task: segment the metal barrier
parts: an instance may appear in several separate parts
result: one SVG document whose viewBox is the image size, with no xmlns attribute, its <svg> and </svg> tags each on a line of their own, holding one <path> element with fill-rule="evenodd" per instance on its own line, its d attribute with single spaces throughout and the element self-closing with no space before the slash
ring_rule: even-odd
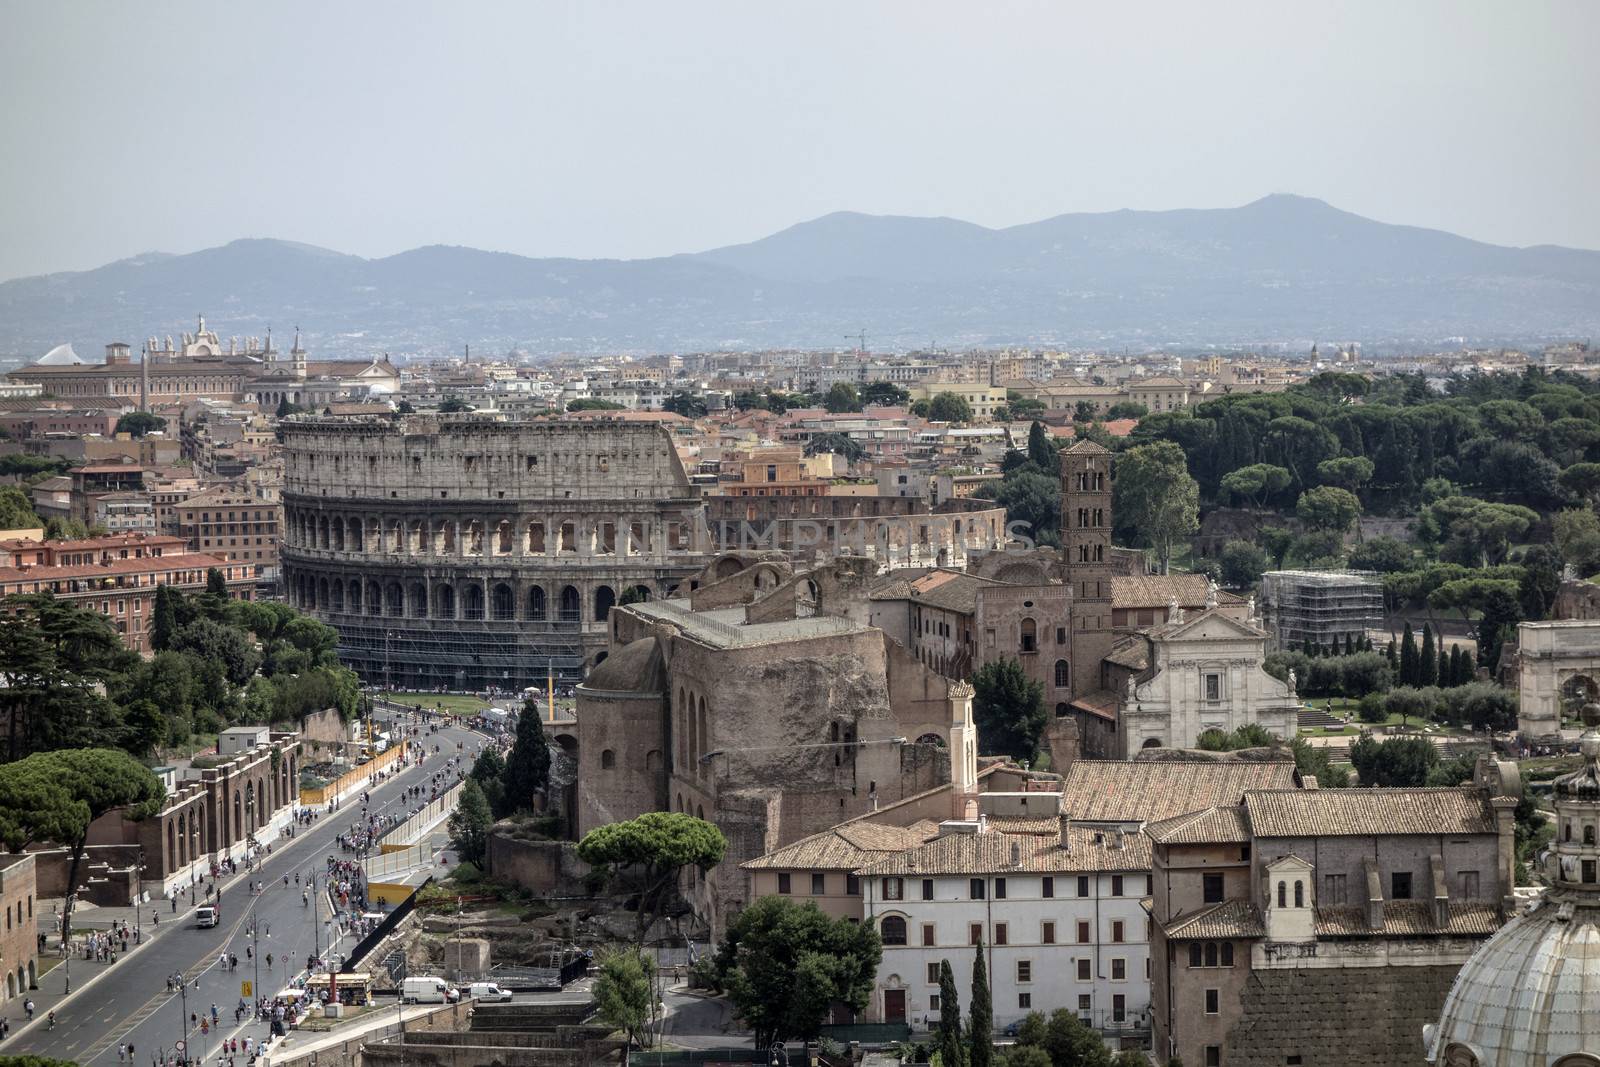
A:
<svg viewBox="0 0 1600 1067">
<path fill-rule="evenodd" d="M 385 939 L 416 907 L 418 891 L 431 882 L 430 878 L 424 880 L 421 884 L 379 923 L 377 927 L 354 946 L 345 958 L 344 970 L 353 970 L 363 958 Z"/>
<path fill-rule="evenodd" d="M 394 852 L 416 845 L 441 822 L 454 811 L 465 783 L 459 782 L 407 820 L 392 827 L 379 838 L 379 852 Z"/>
</svg>

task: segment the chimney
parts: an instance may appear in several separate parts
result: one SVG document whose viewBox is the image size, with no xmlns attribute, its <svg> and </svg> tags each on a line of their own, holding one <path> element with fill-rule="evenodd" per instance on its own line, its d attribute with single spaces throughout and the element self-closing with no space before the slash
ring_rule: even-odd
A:
<svg viewBox="0 0 1600 1067">
<path fill-rule="evenodd" d="M 1012 867 L 1016 867 L 1020 865 L 1021 859 L 1021 849 L 1020 842 L 1013 840 L 1010 844 L 1010 863 Z"/>
<path fill-rule="evenodd" d="M 1447 878 L 1441 854 L 1432 854 L 1429 858 L 1433 895 L 1433 913 L 1435 926 L 1442 930 L 1448 926 L 1450 918 L 1450 905 Z"/>
<path fill-rule="evenodd" d="M 1122 849 L 1124 844 L 1122 829 L 1114 829 L 1112 833 L 1110 844 L 1111 849 Z"/>
<path fill-rule="evenodd" d="M 1362 859 L 1367 889 L 1367 925 L 1370 930 L 1377 931 L 1383 930 L 1385 923 L 1384 899 L 1380 875 L 1376 864 L 1370 856 Z"/>
</svg>

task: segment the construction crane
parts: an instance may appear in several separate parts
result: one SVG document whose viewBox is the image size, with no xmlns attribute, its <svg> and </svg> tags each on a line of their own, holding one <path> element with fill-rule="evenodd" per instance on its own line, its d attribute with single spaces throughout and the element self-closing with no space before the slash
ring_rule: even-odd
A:
<svg viewBox="0 0 1600 1067">
<path fill-rule="evenodd" d="M 855 335 L 844 335 L 844 339 L 858 342 L 857 352 L 858 356 L 864 356 L 866 347 L 866 336 L 864 330 Z"/>
</svg>

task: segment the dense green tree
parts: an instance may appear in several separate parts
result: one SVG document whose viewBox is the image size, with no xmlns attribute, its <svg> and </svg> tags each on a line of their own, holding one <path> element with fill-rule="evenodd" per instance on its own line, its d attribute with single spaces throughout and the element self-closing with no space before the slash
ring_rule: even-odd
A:
<svg viewBox="0 0 1600 1067">
<path fill-rule="evenodd" d="M 1317 465 L 1317 476 L 1323 484 L 1338 487 L 1354 493 L 1370 481 L 1374 473 L 1374 462 L 1364 456 L 1344 456 L 1323 461 Z"/>
<path fill-rule="evenodd" d="M 910 399 L 908 391 L 889 381 L 874 381 L 864 386 L 860 393 L 861 399 L 865 405 L 898 407 L 906 405 Z"/>
<path fill-rule="evenodd" d="M 1387 715 L 1400 717 L 1403 725 L 1409 725 L 1412 719 L 1426 722 L 1435 718 L 1439 705 L 1435 690 L 1418 688 L 1414 686 L 1402 686 L 1391 689 L 1385 696 L 1385 707 Z"/>
<path fill-rule="evenodd" d="M 1436 546 L 1442 559 L 1470 566 L 1494 565 L 1506 560 L 1512 542 L 1521 539 L 1539 516 L 1530 509 L 1515 505 L 1493 503 L 1470 497 L 1454 496 L 1437 500 L 1423 509 L 1417 529 L 1419 539 L 1425 544 Z"/>
<path fill-rule="evenodd" d="M 965 1056 L 960 1007 L 953 969 L 948 959 L 940 961 L 940 1015 L 937 1033 L 937 1048 L 941 1058 L 941 1067 L 965 1067 Z"/>
<path fill-rule="evenodd" d="M 494 820 L 487 800 L 478 782 L 469 777 L 461 791 L 456 811 L 449 817 L 447 827 L 451 844 L 461 860 L 482 868 L 486 856 L 488 832 Z"/>
<path fill-rule="evenodd" d="M 1318 464 L 1337 455 L 1339 448 L 1338 440 L 1331 431 L 1307 419 L 1296 416 L 1283 416 L 1269 421 L 1263 443 L 1271 455 L 1275 454 L 1290 472 L 1295 486 L 1303 490 L 1313 484 Z"/>
<path fill-rule="evenodd" d="M 836 414 L 862 411 L 861 397 L 854 386 L 846 382 L 836 382 L 830 388 L 823 398 L 823 406 L 828 412 Z"/>
<path fill-rule="evenodd" d="M 1548 618 L 1559 592 L 1562 576 L 1562 560 L 1554 545 L 1536 544 L 1526 548 L 1516 562 L 1522 567 L 1518 597 L 1523 616 L 1530 620 L 1542 620 Z"/>
<path fill-rule="evenodd" d="M 398 415 L 407 415 L 415 413 L 415 407 L 409 400 L 402 398 L 395 407 L 395 413 Z"/>
<path fill-rule="evenodd" d="M 1027 677 L 1018 659 L 1003 657 L 981 665 L 973 676 L 974 695 L 973 713 L 984 754 L 1008 755 L 1014 758 L 1032 760 L 1036 758 L 1040 735 L 1049 717 L 1043 701 L 1043 685 Z"/>
<path fill-rule="evenodd" d="M 1297 772 L 1303 777 L 1315 777 L 1320 787 L 1329 788 L 1346 788 L 1349 784 L 1349 773 L 1347 768 L 1331 761 L 1328 748 L 1310 745 L 1305 738 L 1296 736 L 1290 740 L 1290 748 L 1295 758 Z"/>
<path fill-rule="evenodd" d="M 30 498 L 23 488 L 13 485 L 0 486 L 0 530 L 12 530 L 42 528 L 44 523 L 34 510 Z"/>
<path fill-rule="evenodd" d="M 1407 620 L 1404 625 L 1404 629 L 1400 647 L 1399 671 L 1397 681 L 1401 686 L 1414 686 L 1418 684 L 1419 674 L 1419 657 L 1414 635 L 1410 622 Z"/>
<path fill-rule="evenodd" d="M 690 392 L 683 390 L 677 390 L 670 394 L 663 404 L 663 410 L 676 414 L 685 418 L 694 419 L 702 417 L 707 413 L 707 407 L 705 401 L 700 397 Z"/>
<path fill-rule="evenodd" d="M 1361 515 L 1361 505 L 1359 499 L 1347 490 L 1324 484 L 1308 490 L 1300 495 L 1296 505 L 1296 514 L 1309 529 L 1342 535 L 1352 528 Z"/>
<path fill-rule="evenodd" d="M 1057 470 L 1058 456 L 1056 447 L 1041 423 L 1035 420 L 1030 426 L 1027 453 L 1027 459 L 1042 471 L 1048 473 L 1053 473 Z"/>
<path fill-rule="evenodd" d="M 219 662 L 229 682 L 236 686 L 246 685 L 262 663 L 262 656 L 244 631 L 202 617 L 179 628 L 168 641 L 168 648 L 174 651 L 191 652 L 199 658 Z"/>
<path fill-rule="evenodd" d="M 157 651 L 169 649 L 178 625 L 176 614 L 175 597 L 179 595 L 169 585 L 163 584 L 157 587 L 153 610 L 150 640 L 152 648 Z"/>
<path fill-rule="evenodd" d="M 1350 758 L 1363 786 L 1419 788 L 1427 783 L 1430 773 L 1439 761 L 1438 750 L 1429 739 L 1422 737 L 1397 737 L 1378 742 L 1365 733 L 1351 748 Z"/>
<path fill-rule="evenodd" d="M 802 905 L 781 896 L 760 897 L 733 917 L 713 962 L 717 975 L 744 1024 L 752 1029 L 756 1048 L 769 1048 L 774 1042 L 817 1037 L 833 1002 L 841 1002 L 860 1013 L 870 1000 L 882 954 L 880 937 L 872 924 L 829 918 L 811 900 Z"/>
<path fill-rule="evenodd" d="M 586 397 L 572 400 L 566 405 L 566 411 L 570 413 L 576 413 L 588 411 L 613 411 L 626 410 L 623 404 L 596 398 Z M 442 404 L 440 411 L 446 410 Z M 444 402 L 449 404 L 449 398 Z"/>
<path fill-rule="evenodd" d="M 973 419 L 973 413 L 969 402 L 958 394 L 950 392 L 939 392 L 932 397 L 927 418 L 931 421 L 951 423 L 970 423 Z"/>
<path fill-rule="evenodd" d="M 1558 478 L 1558 485 L 1572 497 L 1592 507 L 1600 503 L 1600 463 L 1590 462 L 1574 463 L 1562 471 Z"/>
<path fill-rule="evenodd" d="M 974 960 L 968 1016 L 970 1020 L 969 1030 L 968 1067 L 990 1067 L 993 1055 L 993 1005 L 987 975 L 983 941 L 980 936 L 974 946 Z"/>
<path fill-rule="evenodd" d="M 633 819 L 598 827 L 582 837 L 576 849 L 580 858 L 594 868 L 605 871 L 612 879 L 633 878 L 637 881 L 636 936 L 641 944 L 653 923 L 661 916 L 676 890 L 680 873 L 693 867 L 707 872 L 724 858 L 727 840 L 714 824 L 684 813 L 670 812 L 648 812 Z"/>
<path fill-rule="evenodd" d="M 864 458 L 866 453 L 862 445 L 844 433 L 832 432 L 812 436 L 806 444 L 805 455 L 809 456 L 830 453 L 843 456 L 848 463 L 855 463 Z"/>
<path fill-rule="evenodd" d="M 527 697 L 517 720 L 514 742 L 505 766 L 503 803 L 509 812 L 532 810 L 535 796 L 544 791 L 548 784 L 550 753 L 540 718 L 540 709 L 537 697 Z"/>
<path fill-rule="evenodd" d="M 1592 508 L 1563 509 L 1552 517 L 1552 526 L 1556 547 L 1563 561 L 1571 566 L 1582 576 L 1590 576 L 1600 572 L 1600 518 Z"/>
<path fill-rule="evenodd" d="M 655 963 L 637 946 L 610 950 L 602 956 L 593 988 L 596 1015 L 601 1021 L 626 1035 L 630 1047 L 647 1048 L 650 1043 L 650 1023 L 656 998 L 652 978 L 656 969 Z"/>
<path fill-rule="evenodd" d="M 0 767 L 0 839 L 12 852 L 21 852 L 31 844 L 53 843 L 68 848 L 67 885 L 76 886 L 91 823 L 115 809 L 123 809 L 135 821 L 155 814 L 164 796 L 164 787 L 152 772 L 121 750 L 93 748 L 39 753 Z M 70 931 L 74 896 L 69 893 L 63 906 L 61 929 L 63 946 Z"/>
<path fill-rule="evenodd" d="M 124 648 L 105 617 L 47 593 L 14 595 L 0 599 L 0 709 L 6 729 L 6 759 L 17 760 L 31 753 L 63 748 L 119 744 L 120 723 L 99 690 L 134 659 Z"/>
<path fill-rule="evenodd" d="M 1141 403 L 1130 401 L 1121 401 L 1110 406 L 1107 411 L 1105 417 L 1107 421 L 1126 419 L 1141 419 L 1149 413 L 1147 406 Z"/>
<path fill-rule="evenodd" d="M 1352 569 L 1387 573 L 1405 570 L 1413 566 L 1416 556 L 1415 549 L 1408 543 L 1389 536 L 1381 536 L 1372 538 L 1353 548 L 1349 555 L 1349 564 Z"/>
<path fill-rule="evenodd" d="M 1018 531 L 1029 537 L 1037 544 L 1053 546 L 1059 544 L 1060 508 L 1061 491 L 1058 479 L 1046 474 L 1028 464 L 1007 474 L 994 493 L 993 500 L 1005 509 L 1008 524 L 1024 524 Z"/>
<path fill-rule="evenodd" d="M 511 813 L 506 801 L 504 781 L 506 762 L 497 749 L 486 746 L 477 757 L 468 776 L 478 784 L 495 818 L 504 818 Z"/>
<path fill-rule="evenodd" d="M 1265 463 L 1255 463 L 1230 472 L 1221 477 L 1220 488 L 1237 500 L 1242 500 L 1257 508 L 1265 507 L 1267 500 L 1288 487 L 1293 479 L 1286 468 Z"/>
<path fill-rule="evenodd" d="M 1170 442 L 1162 441 L 1129 449 L 1116 460 L 1114 488 L 1115 500 L 1114 512 L 1117 525 L 1154 553 L 1163 574 L 1168 572 L 1171 556 L 1180 541 L 1198 530 L 1198 485 L 1188 472 L 1182 449 Z"/>
<path fill-rule="evenodd" d="M 166 422 L 163 418 L 147 412 L 136 411 L 124 414 L 119 418 L 114 428 L 114 434 L 128 434 L 135 439 L 140 439 L 152 432 L 165 430 Z"/>
<path fill-rule="evenodd" d="M 446 396 L 438 406 L 438 411 L 442 414 L 470 413 L 475 408 L 457 395 L 452 394 Z M 573 409 L 569 405 L 569 411 Z"/>
<path fill-rule="evenodd" d="M 1415 684 L 1421 687 L 1434 686 L 1438 684 L 1438 655 L 1431 626 L 1425 623 L 1418 662 Z"/>
<path fill-rule="evenodd" d="M 1098 408 L 1092 401 L 1079 401 L 1075 404 L 1073 418 L 1074 423 L 1095 421 L 1098 417 Z"/>
<path fill-rule="evenodd" d="M 1259 543 L 1271 558 L 1274 567 L 1281 570 L 1284 566 L 1295 541 L 1294 533 L 1286 528 L 1275 526 L 1268 526 L 1260 529 L 1257 535 Z"/>
<path fill-rule="evenodd" d="M 1224 546 L 1220 558 L 1222 584 L 1234 589 L 1243 589 L 1253 586 L 1271 564 L 1266 552 L 1252 543 L 1244 541 L 1229 541 Z"/>
</svg>

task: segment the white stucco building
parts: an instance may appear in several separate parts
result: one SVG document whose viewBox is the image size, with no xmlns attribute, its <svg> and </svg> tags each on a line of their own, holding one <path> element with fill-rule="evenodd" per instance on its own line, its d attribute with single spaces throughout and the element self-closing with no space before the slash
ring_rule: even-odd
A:
<svg viewBox="0 0 1600 1067">
<path fill-rule="evenodd" d="M 940 964 L 948 959 L 963 1000 L 970 989 L 977 944 L 982 943 L 992 996 L 994 1024 L 1002 1028 L 1034 1011 L 1072 1010 L 1093 1026 L 1110 1030 L 1148 1027 L 1150 965 L 1148 919 L 1140 900 L 1149 893 L 1150 842 L 1141 834 L 1096 830 L 1055 818 L 981 820 L 942 823 L 939 837 L 863 868 L 859 873 L 866 921 L 878 928 L 884 947 L 870 1014 L 882 1022 L 905 1022 L 918 1029 L 937 1025 Z"/>
<path fill-rule="evenodd" d="M 1253 624 L 1235 619 L 1214 608 L 1187 616 L 1180 610 L 1167 622 L 1132 636 L 1109 659 L 1139 672 L 1128 676 L 1121 712 L 1123 756 L 1130 759 L 1140 748 L 1196 748 L 1199 736 L 1210 728 L 1228 732 L 1254 722 L 1285 742 L 1296 736 L 1299 699 L 1288 685 L 1263 670 L 1267 633 Z"/>
</svg>

